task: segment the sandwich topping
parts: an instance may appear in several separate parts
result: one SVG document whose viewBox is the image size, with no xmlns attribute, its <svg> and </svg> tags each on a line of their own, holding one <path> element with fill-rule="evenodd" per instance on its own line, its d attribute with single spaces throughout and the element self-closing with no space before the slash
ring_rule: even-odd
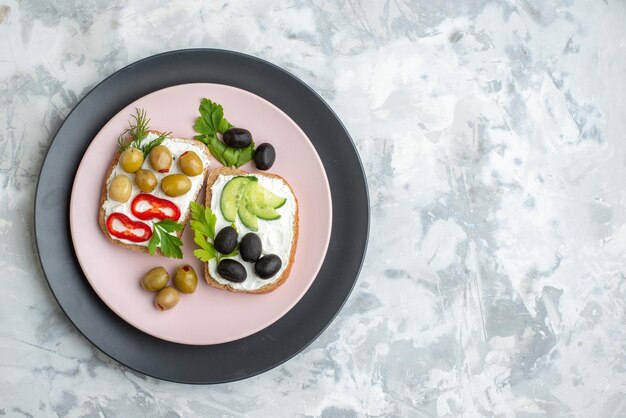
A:
<svg viewBox="0 0 626 418">
<path fill-rule="evenodd" d="M 240 282 L 224 279 L 224 273 L 239 278 L 244 275 L 239 266 L 231 266 L 227 263 L 222 268 L 218 268 L 219 260 L 215 257 L 208 261 L 209 272 L 214 279 L 221 284 L 227 284 L 236 289 L 247 290 L 255 290 L 272 283 L 277 280 L 288 266 L 294 234 L 294 224 L 296 213 L 296 200 L 289 186 L 279 178 L 249 175 L 245 176 L 220 175 L 213 184 L 210 208 L 215 217 L 215 232 L 233 226 L 241 240 L 239 251 L 228 259 L 238 262 L 245 270 L 245 279 Z M 251 259 L 245 253 L 253 251 L 255 245 L 261 247 L 262 251 L 256 263 L 246 262 Z M 229 202 L 231 194 L 235 195 L 236 204 L 234 209 Z M 240 192 L 233 193 L 234 188 Z M 260 239 L 259 246 L 255 243 Z"/>
<path fill-rule="evenodd" d="M 159 198 L 149 194 L 142 193 L 136 196 L 131 203 L 131 210 L 134 216 L 142 220 L 148 220 L 157 219 L 161 220 L 166 219 L 171 219 L 175 221 L 178 221 L 181 215 L 180 207 L 168 200 Z"/>
<path fill-rule="evenodd" d="M 263 143 L 255 149 L 255 143 L 250 130 L 234 126 L 224 117 L 224 110 L 221 105 L 206 98 L 202 98 L 199 108 L 200 117 L 195 120 L 194 129 L 198 134 L 194 138 L 206 145 L 214 157 L 225 167 L 239 167 L 252 160 L 257 169 L 265 171 L 270 169 L 275 162 L 276 152 L 273 146 L 268 143 Z"/>
<path fill-rule="evenodd" d="M 145 150 L 131 142 L 122 152 L 119 160 L 106 181 L 107 195 L 102 207 L 104 211 L 107 228 L 112 238 L 124 243 L 148 247 L 152 254 L 157 246 L 165 256 L 177 257 L 180 252 L 177 243 L 162 235 L 167 233 L 177 240 L 175 227 L 168 224 L 159 228 L 157 224 L 165 220 L 178 221 L 181 217 L 181 211 L 186 211 L 195 196 L 194 190 L 199 190 L 204 182 L 204 176 L 197 175 L 198 167 L 207 167 L 211 162 L 204 152 L 193 152 L 195 145 L 146 131 L 140 144 L 155 145 Z M 129 221 L 137 222 L 147 227 L 151 234 L 138 234 L 142 239 L 116 231 L 109 226 L 122 215 Z M 164 250 L 164 245 L 170 250 L 167 254 Z"/>
<path fill-rule="evenodd" d="M 112 213 L 107 219 L 106 225 L 111 235 L 117 238 L 136 243 L 146 242 L 152 237 L 152 230 L 148 225 L 143 222 L 131 220 L 128 216 L 120 213 Z"/>
</svg>

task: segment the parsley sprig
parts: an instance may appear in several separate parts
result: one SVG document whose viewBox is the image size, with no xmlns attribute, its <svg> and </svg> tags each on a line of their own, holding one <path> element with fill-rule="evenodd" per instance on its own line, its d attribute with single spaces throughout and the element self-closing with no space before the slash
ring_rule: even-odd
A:
<svg viewBox="0 0 626 418">
<path fill-rule="evenodd" d="M 156 138 L 146 143 L 144 140 L 148 135 L 150 118 L 148 118 L 145 110 L 136 108 L 136 114 L 131 116 L 134 121 L 129 121 L 129 125 L 119 136 L 117 140 L 117 148 L 120 153 L 132 146 L 141 150 L 144 155 L 144 158 L 147 157 L 151 150 L 155 147 L 162 144 L 165 139 L 171 134 L 171 132 L 163 133 Z"/>
<path fill-rule="evenodd" d="M 182 230 L 183 225 L 170 219 L 166 219 L 153 224 L 153 234 L 148 245 L 149 254 L 154 256 L 157 246 L 165 257 L 181 259 L 183 255 L 181 248 L 183 244 L 181 239 L 173 233 Z"/>
<path fill-rule="evenodd" d="M 194 242 L 200 247 L 194 251 L 194 255 L 203 262 L 207 262 L 214 258 L 218 262 L 223 258 L 236 256 L 238 252 L 236 248 L 231 254 L 223 255 L 216 251 L 213 244 L 215 237 L 215 226 L 217 219 L 216 215 L 207 207 L 195 202 L 191 202 L 191 209 L 192 219 L 190 223 L 194 233 Z"/>
<path fill-rule="evenodd" d="M 248 147 L 242 148 L 238 148 L 228 147 L 218 138 L 217 133 L 222 134 L 233 127 L 224 116 L 223 106 L 203 97 L 199 109 L 201 116 L 197 118 L 194 129 L 199 135 L 195 136 L 196 139 L 206 144 L 213 156 L 223 165 L 229 167 L 239 167 L 252 159 L 254 150 L 254 141 Z"/>
</svg>

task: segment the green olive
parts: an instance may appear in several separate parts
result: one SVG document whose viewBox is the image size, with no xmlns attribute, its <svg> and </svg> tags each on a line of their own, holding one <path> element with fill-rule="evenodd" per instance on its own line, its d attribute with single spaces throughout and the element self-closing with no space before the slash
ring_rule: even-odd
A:
<svg viewBox="0 0 626 418">
<path fill-rule="evenodd" d="M 167 284 L 169 280 L 169 275 L 167 271 L 164 267 L 157 267 L 148 271 L 144 276 L 141 281 L 141 285 L 145 290 L 152 291 L 158 291 L 164 288 Z"/>
<path fill-rule="evenodd" d="M 130 180 L 127 176 L 123 175 L 117 175 L 111 182 L 109 189 L 109 197 L 114 200 L 122 203 L 127 202 L 131 194 L 132 186 Z"/>
<path fill-rule="evenodd" d="M 178 161 L 179 166 L 183 173 L 191 177 L 199 175 L 203 172 L 203 164 L 199 156 L 195 152 L 191 151 L 187 151 L 181 155 Z"/>
<path fill-rule="evenodd" d="M 174 284 L 179 291 L 186 294 L 192 293 L 196 290 L 198 282 L 197 276 L 193 268 L 189 265 L 185 265 L 177 269 L 174 278 Z"/>
<path fill-rule="evenodd" d="M 189 191 L 191 187 L 191 183 L 190 179 L 186 176 L 182 174 L 173 174 L 165 177 L 161 180 L 161 187 L 163 191 L 167 196 L 174 197 L 183 195 Z"/>
<path fill-rule="evenodd" d="M 144 161 L 144 156 L 142 151 L 135 147 L 131 147 L 122 152 L 119 159 L 119 163 L 123 170 L 129 173 L 133 173 L 140 169 Z"/>
<path fill-rule="evenodd" d="M 150 152 L 149 157 L 150 163 L 155 170 L 162 173 L 168 172 L 171 166 L 172 162 L 172 155 L 169 149 L 162 145 L 157 146 Z"/>
<path fill-rule="evenodd" d="M 156 187 L 158 183 L 157 179 L 154 173 L 150 170 L 140 169 L 135 174 L 135 183 L 141 191 L 145 193 L 149 193 L 153 191 Z"/>
<path fill-rule="evenodd" d="M 179 292 L 174 288 L 169 286 L 160 290 L 157 294 L 155 298 L 154 303 L 157 309 L 164 311 L 173 308 L 179 302 L 180 296 Z"/>
</svg>

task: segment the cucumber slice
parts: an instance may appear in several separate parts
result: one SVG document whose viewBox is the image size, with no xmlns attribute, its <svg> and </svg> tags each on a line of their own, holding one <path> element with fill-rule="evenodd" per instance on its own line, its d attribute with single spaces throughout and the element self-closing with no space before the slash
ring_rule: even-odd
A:
<svg viewBox="0 0 626 418">
<path fill-rule="evenodd" d="M 247 199 L 244 197 L 239 203 L 238 207 L 237 212 L 243 224 L 251 230 L 256 232 L 258 229 L 258 217 L 249 211 Z"/>
<path fill-rule="evenodd" d="M 280 214 L 275 210 L 285 205 L 286 199 L 275 194 L 260 185 L 257 178 L 253 176 L 238 176 L 233 178 L 227 183 L 222 192 L 220 199 L 220 209 L 225 219 L 230 222 L 235 222 L 237 214 L 245 226 L 254 231 L 258 231 L 258 218 L 266 220 L 274 220 L 280 218 Z"/>
<path fill-rule="evenodd" d="M 247 184 L 253 181 L 258 181 L 255 177 L 238 176 L 231 179 L 224 188 L 220 200 L 220 209 L 225 219 L 230 222 L 235 222 L 237 211 L 244 188 Z"/>
<path fill-rule="evenodd" d="M 266 220 L 274 220 L 280 218 L 281 216 L 274 208 L 267 206 L 260 207 L 256 207 L 255 205 L 248 201 L 248 209 L 251 213 L 260 218 Z"/>
<path fill-rule="evenodd" d="M 250 212 L 263 219 L 268 220 L 272 220 L 280 218 L 280 214 L 275 209 L 283 206 L 286 201 L 286 199 L 276 195 L 263 187 L 258 182 L 256 183 L 247 185 L 243 193 L 248 203 L 248 208 Z"/>
<path fill-rule="evenodd" d="M 277 209 L 281 207 L 285 204 L 287 199 L 277 195 L 266 189 L 264 187 L 257 183 L 254 188 L 251 188 L 250 193 L 250 197 L 249 199 L 251 203 L 256 204 L 260 206 L 267 206 L 272 208 Z"/>
</svg>

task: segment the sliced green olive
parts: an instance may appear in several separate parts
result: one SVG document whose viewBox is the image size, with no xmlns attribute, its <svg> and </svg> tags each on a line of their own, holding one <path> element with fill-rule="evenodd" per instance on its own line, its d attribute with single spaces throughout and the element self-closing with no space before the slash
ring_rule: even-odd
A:
<svg viewBox="0 0 626 418">
<path fill-rule="evenodd" d="M 140 169 L 135 174 L 135 183 L 141 191 L 145 193 L 149 193 L 153 191 L 156 187 L 158 183 L 157 179 L 154 173 L 150 170 Z"/>
<path fill-rule="evenodd" d="M 175 197 L 183 195 L 189 191 L 191 187 L 191 182 L 189 178 L 185 175 L 181 174 L 174 174 L 164 177 L 161 181 L 161 187 L 163 191 L 166 195 L 171 197 Z"/>
<path fill-rule="evenodd" d="M 180 295 L 178 291 L 174 288 L 169 286 L 160 290 L 157 294 L 154 301 L 155 307 L 161 311 L 164 311 L 172 308 L 177 305 L 180 299 Z"/>
<path fill-rule="evenodd" d="M 149 155 L 149 159 L 150 163 L 155 170 L 162 173 L 168 172 L 171 166 L 172 162 L 172 155 L 169 149 L 166 146 L 160 145 L 151 150 Z"/>
<path fill-rule="evenodd" d="M 167 271 L 164 267 L 157 267 L 148 271 L 144 276 L 141 281 L 141 285 L 145 290 L 152 291 L 158 291 L 164 288 L 167 284 L 169 280 L 169 275 Z"/>
<path fill-rule="evenodd" d="M 140 169 L 144 161 L 144 156 L 142 151 L 135 147 L 131 147 L 122 152 L 119 159 L 119 163 L 123 170 L 129 173 L 133 173 Z"/>
<path fill-rule="evenodd" d="M 197 276 L 193 268 L 189 265 L 185 265 L 177 269 L 174 278 L 174 284 L 179 291 L 187 294 L 192 293 L 196 290 L 198 282 Z"/>
<path fill-rule="evenodd" d="M 199 156 L 195 152 L 191 151 L 187 151 L 181 155 L 178 161 L 179 166 L 183 173 L 191 177 L 199 175 L 203 172 L 203 164 Z"/>
<path fill-rule="evenodd" d="M 122 203 L 127 202 L 131 194 L 132 186 L 130 180 L 127 176 L 123 175 L 117 175 L 111 182 L 109 189 L 109 197 L 114 200 Z"/>
</svg>

